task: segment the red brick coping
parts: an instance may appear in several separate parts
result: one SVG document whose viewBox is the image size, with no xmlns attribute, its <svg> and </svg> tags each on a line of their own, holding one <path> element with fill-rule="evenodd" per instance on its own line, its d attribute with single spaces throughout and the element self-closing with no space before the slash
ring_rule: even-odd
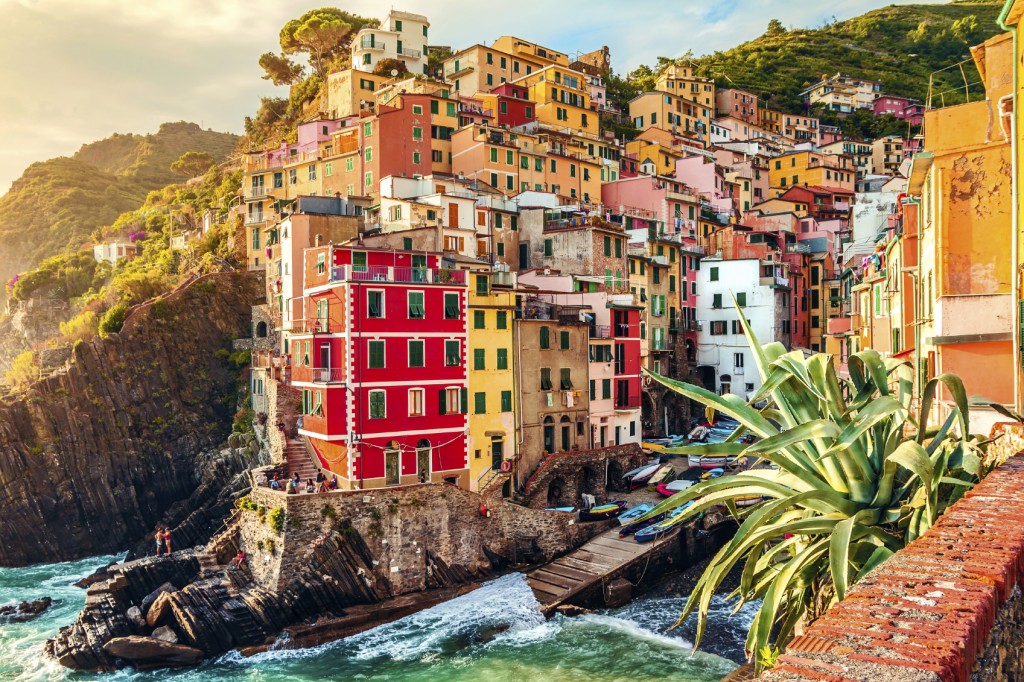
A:
<svg viewBox="0 0 1024 682">
<path fill-rule="evenodd" d="M 995 470 L 946 513 L 933 528 L 855 585 L 847 596 L 790 643 L 774 669 L 762 675 L 761 680 L 898 681 L 936 680 L 964 682 L 969 679 L 979 655 L 985 648 L 1000 609 L 1024 580 L 1024 453 L 1020 453 Z"/>
</svg>

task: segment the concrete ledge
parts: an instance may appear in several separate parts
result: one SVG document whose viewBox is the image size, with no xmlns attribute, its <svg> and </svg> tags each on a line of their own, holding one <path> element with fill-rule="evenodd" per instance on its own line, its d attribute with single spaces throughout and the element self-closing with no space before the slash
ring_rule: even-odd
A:
<svg viewBox="0 0 1024 682">
<path fill-rule="evenodd" d="M 776 667 L 759 678 L 775 682 L 800 680 L 915 681 L 957 681 L 1017 679 L 1024 635 L 1024 602 L 1019 589 L 1024 578 L 1024 453 L 1018 453 L 986 478 L 953 507 L 929 531 L 855 585 L 846 598 L 807 628 L 805 634 L 793 640 Z"/>
</svg>

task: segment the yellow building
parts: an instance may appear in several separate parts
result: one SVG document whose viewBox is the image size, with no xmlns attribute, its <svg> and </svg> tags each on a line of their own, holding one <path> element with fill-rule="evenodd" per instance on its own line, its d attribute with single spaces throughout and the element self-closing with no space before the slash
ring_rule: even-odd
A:
<svg viewBox="0 0 1024 682">
<path fill-rule="evenodd" d="M 540 45 L 511 36 L 500 36 L 492 45 L 492 49 L 499 50 L 523 59 L 540 62 L 546 65 L 552 65 L 569 66 L 568 55 L 550 49 Z"/>
<path fill-rule="evenodd" d="M 559 65 L 551 65 L 512 81 L 516 85 L 528 88 L 528 99 L 535 103 L 537 120 L 543 124 L 562 129 L 569 129 L 595 137 L 599 134 L 599 125 L 598 114 L 590 108 L 590 89 L 587 75 Z"/>
<path fill-rule="evenodd" d="M 326 112 L 331 118 L 339 119 L 357 115 L 367 102 L 374 102 L 374 93 L 392 77 L 351 69 L 341 71 L 329 74 L 326 89 Z"/>
<path fill-rule="evenodd" d="M 476 272 L 470 276 L 468 336 L 469 455 L 470 489 L 475 491 L 487 483 L 492 471 L 500 471 L 503 461 L 516 459 L 516 395 L 514 377 L 515 340 L 513 336 L 515 305 L 515 275 L 508 272 Z"/>
<path fill-rule="evenodd" d="M 672 64 L 666 67 L 656 80 L 655 88 L 659 91 L 679 96 L 701 106 L 703 118 L 708 118 L 714 115 L 716 100 L 714 80 L 695 76 L 691 67 L 682 65 Z"/>
<path fill-rule="evenodd" d="M 529 75 L 545 66 L 546 62 L 532 58 L 528 55 L 513 54 L 496 47 L 488 47 L 477 44 L 459 51 L 444 61 L 443 70 L 445 81 L 451 84 L 455 92 L 467 96 L 488 92 L 504 83 Z"/>
<path fill-rule="evenodd" d="M 665 92 L 647 92 L 634 97 L 629 103 L 629 115 L 637 129 L 658 128 L 699 140 L 706 144 L 709 138 L 709 130 L 710 118 L 701 112 L 710 111 L 686 98 Z"/>
<path fill-rule="evenodd" d="M 658 175 L 664 175 L 675 176 L 676 162 L 684 157 L 684 153 L 678 149 L 667 146 L 657 141 L 637 138 L 626 143 L 626 155 L 635 155 L 640 164 L 648 160 L 654 163 Z"/>
<path fill-rule="evenodd" d="M 1014 47 L 1010 34 L 1002 34 L 971 50 L 984 84 L 987 100 L 925 111 L 925 149 L 914 157 L 907 193 L 920 200 L 919 281 L 921 286 L 920 343 L 917 349 L 919 370 L 929 377 L 949 372 L 961 375 L 969 395 L 979 395 L 1010 406 L 1015 403 L 1014 369 L 1016 362 L 1014 322 L 1018 302 L 1013 290 L 1016 273 L 1009 256 L 1013 251 L 1013 194 L 1010 169 L 1013 161 L 1010 130 L 1001 126 L 998 103 L 1013 93 Z M 972 410 L 972 430 L 984 433 L 999 416 L 981 409 Z M 949 409 L 940 401 L 939 412 Z"/>
<path fill-rule="evenodd" d="M 844 155 L 826 154 L 815 151 L 801 150 L 787 153 L 771 159 L 769 163 L 769 173 L 770 193 L 776 197 L 783 193 L 788 187 L 805 185 L 838 188 L 854 191 L 857 177 L 857 173 L 850 157 Z"/>
</svg>

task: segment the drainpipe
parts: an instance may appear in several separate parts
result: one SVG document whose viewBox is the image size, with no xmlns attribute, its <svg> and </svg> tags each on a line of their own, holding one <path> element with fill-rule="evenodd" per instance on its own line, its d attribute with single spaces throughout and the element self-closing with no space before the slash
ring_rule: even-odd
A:
<svg viewBox="0 0 1024 682">
<path fill-rule="evenodd" d="M 1020 166 L 1019 159 L 1020 149 L 1017 137 L 1015 96 L 1021 87 L 1019 74 L 1020 70 L 1016 62 L 1019 51 L 1017 26 L 1010 26 L 1006 23 L 1012 3 L 1007 1 L 997 19 L 999 27 L 1013 35 L 1013 89 L 1011 95 L 1000 99 L 998 110 L 1001 116 L 1008 116 L 1010 124 L 1011 162 L 1011 203 L 1012 207 L 1011 224 L 1012 261 L 1014 265 L 1011 283 L 1011 299 L 1013 307 L 1012 318 L 1013 322 L 1014 364 L 1017 370 L 1014 380 L 1014 408 L 1021 410 L 1021 394 L 1020 377 L 1021 373 L 1020 334 L 1020 307 L 1018 303 L 1020 269 L 1019 240 L 1020 182 L 1019 178 Z M 1007 114 L 1003 114 L 1003 102 L 1009 98 L 1012 107 Z"/>
</svg>

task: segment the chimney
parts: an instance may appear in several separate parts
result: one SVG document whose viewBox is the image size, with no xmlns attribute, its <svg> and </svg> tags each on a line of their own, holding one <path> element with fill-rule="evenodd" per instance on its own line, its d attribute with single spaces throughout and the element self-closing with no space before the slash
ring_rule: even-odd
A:
<svg viewBox="0 0 1024 682">
<path fill-rule="evenodd" d="M 318 233 L 315 237 L 315 246 L 319 248 L 322 244 L 323 239 L 323 235 L 319 234 Z"/>
</svg>

